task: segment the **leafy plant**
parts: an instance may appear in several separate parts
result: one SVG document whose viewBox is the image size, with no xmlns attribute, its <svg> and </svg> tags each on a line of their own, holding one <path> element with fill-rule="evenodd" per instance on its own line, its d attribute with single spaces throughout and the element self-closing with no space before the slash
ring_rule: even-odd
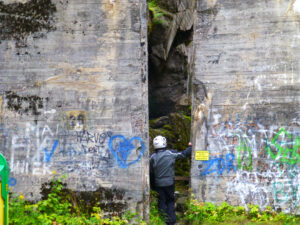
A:
<svg viewBox="0 0 300 225">
<path fill-rule="evenodd" d="M 168 24 L 167 17 L 172 18 L 172 15 L 167 11 L 161 8 L 158 4 L 156 0 L 148 0 L 148 6 L 150 18 L 149 19 L 148 26 L 148 30 L 149 34 L 151 33 L 154 26 L 157 25 L 167 26 Z"/>
<path fill-rule="evenodd" d="M 155 191 L 151 191 L 150 198 L 150 225 L 165 225 L 164 219 L 165 221 L 165 216 L 160 213 L 162 212 L 159 212 L 158 205 L 157 197 L 157 193 Z"/>
<path fill-rule="evenodd" d="M 161 18 L 164 16 L 170 16 L 170 13 L 163 9 L 158 5 L 157 0 L 151 0 L 149 1 L 148 2 L 148 7 L 150 12 L 152 16 L 152 19 L 154 23 L 161 23 L 163 24 L 167 22 L 163 19 Z"/>
<path fill-rule="evenodd" d="M 219 205 L 215 205 L 211 203 L 205 203 L 199 202 L 193 198 L 188 201 L 187 200 L 186 209 L 184 220 L 190 224 L 227 224 L 266 224 L 264 225 L 282 224 L 289 225 L 300 224 L 300 218 L 294 215 L 290 215 L 282 213 L 278 213 L 270 207 L 266 207 L 265 210 L 261 210 L 258 205 L 248 205 L 248 211 L 246 211 L 245 207 L 239 206 L 232 206 L 225 202 L 224 202 Z"/>
<path fill-rule="evenodd" d="M 64 177 L 56 179 L 51 182 L 50 191 L 43 200 L 35 203 L 24 201 L 24 197 L 22 194 L 19 196 L 13 195 L 10 202 L 9 212 L 10 218 L 10 224 L 19 225 L 35 224 L 50 225 L 56 224 L 67 225 L 76 225 L 85 224 L 89 225 L 102 224 L 100 225 L 109 224 L 114 225 L 135 224 L 146 225 L 146 223 L 135 213 L 128 211 L 121 217 L 105 218 L 101 208 L 97 206 L 93 207 L 93 212 L 89 214 L 85 213 L 78 213 L 80 210 L 71 204 L 70 197 L 63 194 L 64 185 L 62 181 Z"/>
</svg>

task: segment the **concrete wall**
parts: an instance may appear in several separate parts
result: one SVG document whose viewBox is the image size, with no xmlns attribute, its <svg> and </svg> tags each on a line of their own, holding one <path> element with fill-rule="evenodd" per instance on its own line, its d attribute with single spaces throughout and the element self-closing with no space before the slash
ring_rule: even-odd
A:
<svg viewBox="0 0 300 225">
<path fill-rule="evenodd" d="M 111 209 L 120 212 L 127 209 L 138 209 L 142 214 L 147 207 L 148 183 L 148 111 L 147 70 L 147 43 L 146 0 L 16 0 L 1 0 L 0 5 L 0 65 L 1 147 L 0 152 L 7 158 L 11 171 L 9 183 L 12 192 L 25 194 L 26 199 L 39 199 L 41 185 L 62 174 L 69 174 L 65 180 L 70 188 L 77 192 L 99 193 L 107 204 L 111 203 Z M 111 190 L 110 198 L 106 200 L 99 190 L 107 191 Z"/>
<path fill-rule="evenodd" d="M 300 106 L 300 66 L 299 62 L 300 54 L 299 42 L 300 32 L 300 0 L 271 0 L 267 1 L 263 0 L 229 0 L 225 1 L 217 0 L 198 0 L 198 9 L 194 35 L 195 49 L 195 59 L 193 108 L 194 118 L 193 128 L 194 150 L 209 150 L 210 157 L 208 161 L 199 161 L 193 160 L 192 173 L 192 188 L 198 200 L 219 203 L 226 201 L 236 205 L 257 204 L 263 208 L 269 205 L 287 212 L 299 213 L 300 197 Z"/>
</svg>

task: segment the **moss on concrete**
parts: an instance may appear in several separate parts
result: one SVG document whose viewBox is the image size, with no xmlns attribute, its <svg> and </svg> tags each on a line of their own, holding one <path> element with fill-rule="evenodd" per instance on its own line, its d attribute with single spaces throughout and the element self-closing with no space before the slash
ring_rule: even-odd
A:
<svg viewBox="0 0 300 225">
<path fill-rule="evenodd" d="M 63 187 L 60 193 L 62 198 L 72 204 L 72 208 L 78 213 L 82 213 L 91 214 L 93 211 L 93 207 L 100 207 L 104 214 L 108 216 L 120 216 L 124 214 L 128 208 L 125 198 L 125 191 L 114 188 L 109 188 L 111 189 L 100 187 L 94 191 L 75 191 L 68 189 L 66 183 L 61 182 Z M 51 181 L 46 183 L 42 184 L 41 190 L 42 200 L 47 199 L 49 194 L 52 192 L 52 188 L 55 182 Z"/>
</svg>

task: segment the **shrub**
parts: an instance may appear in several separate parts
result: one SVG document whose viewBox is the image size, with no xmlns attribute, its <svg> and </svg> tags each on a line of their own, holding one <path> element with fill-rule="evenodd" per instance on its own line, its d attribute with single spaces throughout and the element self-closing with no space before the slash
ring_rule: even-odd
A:
<svg viewBox="0 0 300 225">
<path fill-rule="evenodd" d="M 87 225 L 104 224 L 118 225 L 129 224 L 135 224 L 146 225 L 146 223 L 134 213 L 127 211 L 123 217 L 104 218 L 103 213 L 100 207 L 94 206 L 92 214 L 82 213 L 78 215 L 74 212 L 78 212 L 80 210 L 71 205 L 69 196 L 63 196 L 62 191 L 64 186 L 61 178 L 51 181 L 52 185 L 50 191 L 44 199 L 36 203 L 25 201 L 23 195 L 17 196 L 13 195 L 10 200 L 9 215 L 10 224 L 19 225 L 35 224 L 48 225 L 58 224 L 65 225 L 79 225 L 83 224 Z"/>
<path fill-rule="evenodd" d="M 153 191 L 151 191 L 150 200 L 150 225 L 165 225 L 164 219 L 165 221 L 165 216 L 160 213 L 162 212 L 159 212 L 158 208 L 157 193 Z"/>
<path fill-rule="evenodd" d="M 245 207 L 239 206 L 232 206 L 225 202 L 224 202 L 219 205 L 215 205 L 209 202 L 205 203 L 199 202 L 194 199 L 189 199 L 186 204 L 187 211 L 186 209 L 184 221 L 190 224 L 235 224 L 276 224 L 282 224 L 289 225 L 300 224 L 300 218 L 294 215 L 290 215 L 282 213 L 278 213 L 270 207 L 266 207 L 265 210 L 260 210 L 259 205 L 248 205 L 248 212 Z"/>
</svg>

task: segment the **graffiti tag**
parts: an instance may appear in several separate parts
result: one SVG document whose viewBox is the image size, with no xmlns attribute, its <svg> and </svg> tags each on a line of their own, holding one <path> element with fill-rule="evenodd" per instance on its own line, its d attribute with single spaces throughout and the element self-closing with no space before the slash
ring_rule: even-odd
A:
<svg viewBox="0 0 300 225">
<path fill-rule="evenodd" d="M 299 162 L 300 162 L 300 155 L 298 154 L 298 150 L 300 147 L 300 138 L 298 137 L 297 136 L 294 142 L 292 141 L 293 139 L 292 135 L 287 132 L 284 128 L 281 128 L 274 138 L 272 140 L 270 145 L 267 140 L 267 145 L 266 150 L 273 160 L 277 160 L 278 159 L 283 163 L 287 163 L 291 165 L 293 165 Z M 290 142 L 286 142 L 280 141 L 280 137 L 286 137 L 290 140 L 292 140 Z M 277 149 L 277 153 L 273 151 L 271 145 L 275 146 Z M 293 144 L 293 148 L 289 148 L 284 146 L 289 146 Z"/>
<path fill-rule="evenodd" d="M 114 135 L 109 141 L 109 148 L 113 154 L 121 168 L 126 168 L 140 160 L 146 149 L 144 144 L 141 138 L 139 137 L 134 137 L 128 140 L 122 135 Z M 137 158 L 136 158 L 132 161 L 128 163 L 127 160 L 128 162 L 129 157 L 134 149 L 139 149 L 139 153 L 137 153 Z M 115 141 L 115 140 L 119 142 L 114 146 L 113 142 Z M 136 146 L 135 144 L 136 140 L 138 142 L 140 146 Z"/>
<path fill-rule="evenodd" d="M 202 176 L 203 176 L 217 172 L 220 175 L 222 175 L 225 169 L 227 168 L 227 173 L 230 173 L 231 170 L 236 171 L 237 169 L 233 164 L 235 156 L 231 153 L 230 153 L 226 155 L 226 164 L 224 159 L 221 157 L 216 158 L 208 160 L 209 161 L 204 161 L 204 164 L 208 164 L 208 165 L 204 170 L 201 175 Z M 215 167 L 217 168 L 213 169 L 215 165 Z"/>
</svg>

